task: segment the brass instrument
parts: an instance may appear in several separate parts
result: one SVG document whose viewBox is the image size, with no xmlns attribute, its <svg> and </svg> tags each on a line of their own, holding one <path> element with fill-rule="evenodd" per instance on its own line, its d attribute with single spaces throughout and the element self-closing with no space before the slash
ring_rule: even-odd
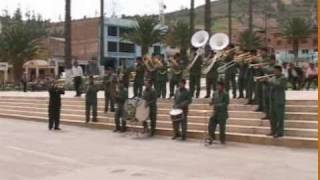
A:
<svg viewBox="0 0 320 180">
<path fill-rule="evenodd" d="M 65 85 L 65 79 L 58 79 L 57 82 L 57 87 L 61 89 L 64 89 Z"/>
<path fill-rule="evenodd" d="M 265 79 L 270 78 L 276 75 L 274 74 L 269 74 L 271 75 L 267 75 L 254 77 L 254 81 L 259 81 Z"/>
<path fill-rule="evenodd" d="M 271 63 L 260 63 L 256 64 L 250 64 L 249 67 L 250 68 L 258 66 L 266 66 L 270 64 Z"/>
<path fill-rule="evenodd" d="M 176 59 L 172 58 L 169 58 L 169 60 L 170 70 L 175 74 L 180 74 L 182 72 L 179 67 L 179 65 Z"/>
<path fill-rule="evenodd" d="M 161 59 L 155 58 L 151 58 L 147 56 L 143 58 L 143 61 L 146 67 L 149 72 L 155 71 L 157 69 L 162 67 L 163 65 L 161 61 L 159 60 Z"/>
<path fill-rule="evenodd" d="M 193 47 L 198 48 L 194 57 L 190 64 L 187 66 L 186 70 L 190 70 L 201 55 L 205 53 L 204 48 L 207 43 L 209 39 L 209 33 L 207 31 L 201 30 L 195 33 L 194 33 L 191 39 L 191 43 Z"/>
</svg>

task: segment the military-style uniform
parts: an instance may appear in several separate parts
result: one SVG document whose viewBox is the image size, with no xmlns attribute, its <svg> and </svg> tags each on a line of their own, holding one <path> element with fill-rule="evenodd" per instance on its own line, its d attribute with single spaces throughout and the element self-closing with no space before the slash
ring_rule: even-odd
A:
<svg viewBox="0 0 320 180">
<path fill-rule="evenodd" d="M 255 90 L 256 82 L 254 80 L 255 74 L 255 70 L 252 66 L 251 68 L 249 68 L 246 75 L 247 83 L 246 90 L 246 94 L 248 101 L 249 104 L 254 104 L 254 100 L 253 98 Z"/>
<path fill-rule="evenodd" d="M 49 89 L 49 105 L 48 109 L 49 121 L 49 129 L 51 130 L 52 128 L 59 129 L 60 119 L 61 100 L 61 94 L 65 94 L 64 90 L 55 86 L 51 86 Z"/>
<path fill-rule="evenodd" d="M 258 106 L 257 111 L 262 111 L 264 110 L 263 91 L 263 82 L 258 81 L 254 84 L 256 84 L 255 91 L 255 99 L 256 103 Z M 262 68 L 263 67 L 257 67 L 259 68 L 255 69 L 255 77 L 264 76 L 264 72 Z"/>
<path fill-rule="evenodd" d="M 109 104 L 110 106 L 111 112 L 114 112 L 115 110 L 114 105 L 114 101 L 112 97 L 112 91 L 116 90 L 115 89 L 116 83 L 114 81 L 114 75 L 112 74 L 108 75 L 105 75 L 104 78 L 103 82 L 104 86 L 105 105 L 105 107 L 104 111 L 107 112 L 108 112 L 109 108 Z"/>
<path fill-rule="evenodd" d="M 179 88 L 176 92 L 174 98 L 174 108 L 180 109 L 184 110 L 183 111 L 184 118 L 180 121 L 173 121 L 173 126 L 175 137 L 177 137 L 181 136 L 183 140 L 184 138 L 185 140 L 187 133 L 187 126 L 188 108 L 189 104 L 192 102 L 192 98 L 189 91 L 185 88 Z M 181 134 L 179 130 L 181 125 Z"/>
<path fill-rule="evenodd" d="M 236 96 L 236 89 L 237 91 L 236 82 L 237 67 L 233 66 L 229 68 L 225 71 L 225 86 L 226 92 L 229 92 L 230 88 L 230 82 L 232 86 L 232 92 L 234 99 Z M 232 52 L 228 54 L 224 61 L 227 63 L 233 61 L 234 55 L 234 53 Z"/>
<path fill-rule="evenodd" d="M 225 143 L 225 135 L 226 125 L 226 121 L 228 118 L 228 113 L 229 97 L 228 93 L 224 91 L 222 92 L 220 92 L 216 91 L 213 95 L 213 96 L 212 100 L 210 104 L 213 105 L 214 109 L 214 113 L 211 117 L 209 121 L 208 129 L 209 135 L 211 139 L 209 140 L 215 140 L 215 132 L 217 124 L 219 124 L 219 135 L 221 143 Z"/>
<path fill-rule="evenodd" d="M 92 121 L 95 122 L 97 121 L 97 93 L 99 90 L 98 86 L 94 84 L 89 84 L 87 88 L 85 100 L 86 100 L 86 122 L 88 123 L 90 120 L 90 112 L 92 109 Z"/>
<path fill-rule="evenodd" d="M 117 105 L 117 107 L 115 115 L 115 129 L 116 131 L 120 131 L 125 132 L 126 130 L 126 113 L 124 109 L 125 104 L 128 98 L 128 90 L 125 88 L 121 88 L 120 87 L 119 92 L 116 93 L 114 98 Z M 120 125 L 120 118 L 121 120 L 121 128 Z"/>
<path fill-rule="evenodd" d="M 203 61 L 202 55 L 201 57 L 200 55 L 190 70 L 189 80 L 189 84 L 190 90 L 192 97 L 194 96 L 194 92 L 196 91 L 196 98 L 199 98 L 201 87 L 200 83 L 202 70 L 201 68 Z"/>
<path fill-rule="evenodd" d="M 238 80 L 239 94 L 239 98 L 244 98 L 244 92 L 246 88 L 247 80 L 246 73 L 247 75 L 248 68 L 248 64 L 241 63 L 239 66 L 239 75 Z"/>
<path fill-rule="evenodd" d="M 270 90 L 271 99 L 270 97 L 271 103 L 270 101 L 271 107 L 271 122 L 270 120 L 271 128 L 271 134 L 274 135 L 283 136 L 284 134 L 284 127 L 285 107 L 285 103 L 286 99 L 285 97 L 285 93 L 287 82 L 286 78 L 282 75 L 280 76 L 275 76 L 269 81 L 270 87 L 271 92 Z"/>
<path fill-rule="evenodd" d="M 146 88 L 143 94 L 143 98 L 146 102 L 149 108 L 149 112 L 150 126 L 150 136 L 153 136 L 155 132 L 156 127 L 157 111 L 157 93 L 155 89 L 151 88 Z M 147 122 L 145 120 L 144 125 L 144 127 L 147 128 L 148 126 Z"/>
<path fill-rule="evenodd" d="M 210 97 L 211 95 L 211 90 L 215 91 L 216 90 L 216 86 L 219 76 L 218 69 L 221 65 L 221 61 L 216 61 L 213 66 L 207 74 L 206 77 L 206 97 Z"/>
<path fill-rule="evenodd" d="M 138 63 L 136 67 L 135 74 L 136 72 L 134 82 L 134 96 L 137 97 L 141 97 L 142 95 L 144 79 L 145 70 L 145 66 L 141 63 Z"/>
<path fill-rule="evenodd" d="M 178 61 L 177 60 L 178 66 L 179 67 L 172 67 L 171 70 L 171 77 L 169 87 L 170 85 L 170 97 L 173 97 L 174 95 L 175 88 L 177 87 L 181 79 L 182 79 L 183 71 L 182 63 Z"/>
<path fill-rule="evenodd" d="M 124 87 L 128 89 L 129 88 L 130 80 L 130 71 L 128 69 L 124 69 L 122 72 L 121 78 L 122 77 L 121 79 L 124 85 Z"/>
<path fill-rule="evenodd" d="M 164 66 L 162 67 L 158 70 L 156 85 L 157 83 L 156 89 L 158 98 L 159 97 L 166 98 L 167 87 L 168 75 L 168 70 L 166 65 L 162 65 Z"/>
</svg>

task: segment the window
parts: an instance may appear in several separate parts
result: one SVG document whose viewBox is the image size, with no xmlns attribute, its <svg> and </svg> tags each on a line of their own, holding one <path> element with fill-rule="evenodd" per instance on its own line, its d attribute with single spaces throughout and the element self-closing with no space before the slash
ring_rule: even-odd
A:
<svg viewBox="0 0 320 180">
<path fill-rule="evenodd" d="M 318 49 L 314 49 L 314 52 L 318 52 Z"/>
<path fill-rule="evenodd" d="M 125 34 L 129 33 L 134 30 L 130 28 L 126 28 L 122 27 L 118 30 L 121 31 L 119 33 L 121 37 Z"/>
<path fill-rule="evenodd" d="M 303 49 L 302 52 L 302 54 L 309 54 L 309 50 L 307 49 Z"/>
<path fill-rule="evenodd" d="M 293 50 L 289 50 L 288 53 L 290 54 L 294 54 L 294 51 Z"/>
<path fill-rule="evenodd" d="M 118 35 L 117 31 L 117 27 L 115 26 L 108 26 L 108 36 L 117 36 Z"/>
<path fill-rule="evenodd" d="M 108 52 L 117 52 L 118 51 L 117 48 L 117 43 L 115 42 L 108 42 Z"/>
<path fill-rule="evenodd" d="M 160 46 L 154 46 L 154 52 L 152 52 L 156 55 L 160 55 L 161 54 L 161 50 Z"/>
<path fill-rule="evenodd" d="M 134 44 L 128 43 L 120 43 L 120 52 L 130 53 L 134 53 L 135 52 L 135 48 Z"/>
<path fill-rule="evenodd" d="M 277 42 L 277 45 L 281 45 L 282 43 L 281 39 L 280 41 L 279 39 Z"/>
<path fill-rule="evenodd" d="M 313 46 L 317 46 L 318 42 L 317 38 L 314 38 L 313 41 Z"/>
</svg>

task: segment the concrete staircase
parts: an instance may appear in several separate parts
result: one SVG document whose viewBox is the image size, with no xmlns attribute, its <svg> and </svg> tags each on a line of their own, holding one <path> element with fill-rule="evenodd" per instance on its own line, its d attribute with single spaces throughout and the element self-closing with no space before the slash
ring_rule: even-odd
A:
<svg viewBox="0 0 320 180">
<path fill-rule="evenodd" d="M 317 101 L 309 100 L 288 100 L 286 108 L 285 133 L 285 137 L 278 139 L 274 139 L 265 135 L 270 132 L 269 120 L 260 120 L 265 115 L 259 112 L 255 112 L 256 106 L 249 105 L 245 105 L 245 100 L 232 99 L 229 108 L 229 118 L 227 122 L 227 140 L 230 141 L 280 146 L 310 148 L 317 148 L 318 136 L 317 105 Z M 0 117 L 14 118 L 19 119 L 35 121 L 47 121 L 48 103 L 48 98 L 42 97 L 16 97 L 0 96 Z M 62 105 L 61 119 L 63 124 L 73 125 L 105 129 L 113 129 L 114 113 L 103 113 L 104 99 L 99 99 L 98 106 L 98 123 L 85 124 L 84 98 L 63 98 Z M 190 107 L 188 122 L 188 136 L 194 138 L 202 138 L 206 137 L 208 120 L 212 112 L 212 108 L 208 104 L 209 101 L 205 99 L 196 99 Z M 171 100 L 158 100 L 158 107 L 157 135 L 172 135 L 172 127 L 170 118 L 168 114 L 172 106 Z M 142 128 L 129 123 L 129 128 Z"/>
</svg>

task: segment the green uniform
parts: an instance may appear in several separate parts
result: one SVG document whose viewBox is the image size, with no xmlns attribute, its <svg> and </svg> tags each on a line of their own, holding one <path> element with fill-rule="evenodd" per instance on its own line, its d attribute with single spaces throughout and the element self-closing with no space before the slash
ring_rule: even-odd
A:
<svg viewBox="0 0 320 180">
<path fill-rule="evenodd" d="M 232 92 L 234 99 L 236 96 L 236 89 L 237 91 L 236 82 L 237 67 L 233 66 L 229 68 L 225 71 L 225 86 L 226 92 L 229 92 L 230 88 L 230 83 L 232 87 Z M 233 51 L 232 53 L 231 51 L 225 58 L 224 62 L 228 63 L 232 61 L 233 61 L 234 55 Z"/>
<path fill-rule="evenodd" d="M 166 94 L 167 90 L 166 90 L 168 78 L 168 70 L 166 65 L 165 65 L 159 69 L 157 73 L 158 73 L 157 78 L 156 85 L 157 83 L 156 89 L 158 98 L 159 97 L 166 98 Z"/>
<path fill-rule="evenodd" d="M 224 92 L 215 92 L 213 95 L 212 102 L 209 104 L 212 104 L 214 108 L 214 113 L 211 117 L 209 121 L 208 130 L 211 140 L 215 140 L 215 132 L 217 124 L 219 124 L 219 135 L 221 143 L 225 143 L 226 119 L 227 121 L 228 117 L 228 113 L 229 97 L 228 93 L 223 91 Z"/>
<path fill-rule="evenodd" d="M 183 71 L 182 63 L 181 62 L 177 62 L 179 63 L 178 67 L 171 68 L 171 77 L 169 87 L 170 85 L 170 97 L 173 97 L 174 95 L 175 88 L 177 87 L 181 79 L 182 79 Z"/>
<path fill-rule="evenodd" d="M 199 56 L 196 61 L 193 65 L 191 69 L 190 68 L 189 83 L 190 91 L 193 98 L 195 92 L 196 90 L 196 98 L 199 98 L 201 87 L 200 83 L 201 79 L 202 67 L 203 60 L 202 56 Z"/>
<path fill-rule="evenodd" d="M 128 98 L 128 90 L 125 88 L 120 88 L 118 92 L 116 94 L 114 98 L 117 105 L 117 107 L 115 115 L 115 129 L 116 131 L 120 131 L 125 132 L 126 130 L 126 113 L 124 107 L 125 109 L 125 104 Z M 121 120 L 121 127 L 120 124 L 120 118 Z"/>
<path fill-rule="evenodd" d="M 88 123 L 90 120 L 90 112 L 92 109 L 92 121 L 95 122 L 97 121 L 97 93 L 99 90 L 98 86 L 97 86 L 94 84 L 89 84 L 87 88 L 86 95 L 86 122 Z"/>
<path fill-rule="evenodd" d="M 134 86 L 134 96 L 137 97 L 141 97 L 142 95 L 144 80 L 145 66 L 142 64 L 137 64 L 135 72 L 136 74 L 135 73 Z"/>
<path fill-rule="evenodd" d="M 181 137 L 184 139 L 186 138 L 187 128 L 188 107 L 191 102 L 192 102 L 192 98 L 189 91 L 185 88 L 179 88 L 176 92 L 174 98 L 174 108 L 183 110 L 183 114 L 184 118 L 180 121 L 173 121 L 173 126 L 175 137 L 183 136 Z M 179 130 L 181 126 L 181 134 Z"/>
<path fill-rule="evenodd" d="M 206 77 L 206 97 L 210 97 L 211 95 L 211 90 L 215 91 L 216 90 L 216 86 L 219 76 L 219 74 L 217 70 L 221 65 L 221 61 L 216 61 L 213 66 L 207 74 Z"/>
<path fill-rule="evenodd" d="M 271 107 L 271 123 L 270 121 L 271 127 L 271 131 L 272 135 L 276 135 L 283 136 L 284 134 L 284 126 L 285 106 L 286 97 L 285 99 L 285 93 L 287 81 L 285 77 L 281 75 L 282 76 L 276 76 L 272 78 L 269 82 L 271 91 L 270 90 L 271 100 L 270 98 L 271 102 L 270 101 Z"/>
<path fill-rule="evenodd" d="M 246 88 L 247 80 L 246 73 L 247 75 L 248 68 L 248 64 L 245 64 L 243 63 L 239 65 L 239 75 L 238 80 L 239 94 L 239 98 L 244 98 L 244 92 Z"/>
<path fill-rule="evenodd" d="M 271 92 L 270 85 L 268 83 L 264 82 L 263 85 L 263 111 L 265 112 L 267 120 L 271 118 L 271 114 L 270 109 L 271 111 L 270 96 L 270 90 Z M 269 65 L 265 67 L 264 66 L 264 70 L 263 68 L 265 74 L 268 75 L 273 74 L 273 69 L 274 65 Z"/>
<path fill-rule="evenodd" d="M 48 109 L 49 121 L 49 130 L 53 129 L 51 128 L 58 129 L 59 129 L 60 119 L 61 100 L 61 94 L 63 94 L 65 93 L 64 89 L 59 88 L 56 86 L 51 86 L 49 89 L 49 105 Z"/>
<path fill-rule="evenodd" d="M 153 136 L 155 132 L 156 127 L 157 109 L 157 93 L 155 89 L 151 88 L 146 88 L 143 94 L 143 98 L 146 102 L 149 108 L 149 112 L 150 126 L 150 135 Z M 147 122 L 145 120 L 144 125 L 144 127 L 147 128 L 148 126 Z"/>
<path fill-rule="evenodd" d="M 111 112 L 114 112 L 114 102 L 112 96 L 112 91 L 116 90 L 115 89 L 115 85 L 116 85 L 114 81 L 113 82 L 114 75 L 112 74 L 108 74 L 110 75 L 105 75 L 103 80 L 104 88 L 105 103 L 105 107 L 104 111 L 107 112 L 108 112 L 109 106 L 110 105 Z"/>
<path fill-rule="evenodd" d="M 263 82 L 258 81 L 254 84 L 256 84 L 255 91 L 255 99 L 256 103 L 258 106 L 257 111 L 262 111 L 264 110 L 263 97 Z M 264 72 L 262 68 L 258 68 L 256 69 L 255 70 L 255 77 L 263 76 L 264 74 Z"/>
</svg>

